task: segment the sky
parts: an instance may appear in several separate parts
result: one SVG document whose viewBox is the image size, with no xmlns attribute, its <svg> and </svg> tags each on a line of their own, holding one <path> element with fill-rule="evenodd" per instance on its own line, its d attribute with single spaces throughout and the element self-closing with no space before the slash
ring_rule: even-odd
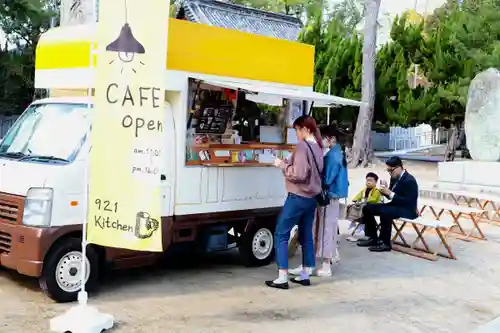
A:
<svg viewBox="0 0 500 333">
<path fill-rule="evenodd" d="M 378 34 L 377 43 L 382 44 L 388 41 L 391 25 L 395 17 L 405 11 L 413 9 L 417 12 L 423 14 L 428 13 L 426 14 L 432 13 L 435 9 L 444 4 L 446 0 L 382 0 L 379 12 L 379 21 L 380 25 Z"/>
</svg>

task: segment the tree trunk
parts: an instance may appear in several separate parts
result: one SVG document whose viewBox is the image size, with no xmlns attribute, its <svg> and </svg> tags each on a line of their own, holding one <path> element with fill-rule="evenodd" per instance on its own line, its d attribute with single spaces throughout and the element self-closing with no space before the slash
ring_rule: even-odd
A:
<svg viewBox="0 0 500 333">
<path fill-rule="evenodd" d="M 464 122 L 462 122 L 462 126 L 461 131 L 459 137 L 459 144 L 461 151 L 461 157 L 467 159 L 471 159 L 470 153 L 468 148 L 467 145 L 467 140 L 465 130 Z"/>
<path fill-rule="evenodd" d="M 352 153 L 350 164 L 351 167 L 364 166 L 370 163 L 373 156 L 370 152 L 370 136 L 374 110 L 375 94 L 375 65 L 376 47 L 377 25 L 378 14 L 381 0 L 366 0 L 365 5 L 365 11 L 366 15 L 365 20 L 363 48 L 362 79 L 362 102 L 364 103 L 360 108 L 356 125 L 353 144 L 351 153 Z"/>
<path fill-rule="evenodd" d="M 366 142 L 365 151 L 363 155 L 363 160 L 360 165 L 362 167 L 366 167 L 373 162 L 374 154 L 372 147 L 372 143 L 371 128 L 367 136 Z"/>
<path fill-rule="evenodd" d="M 461 150 L 464 148 L 462 147 L 467 145 L 466 144 L 465 129 L 464 122 L 462 122 L 460 128 L 459 134 L 458 135 L 457 148 Z"/>
<path fill-rule="evenodd" d="M 452 161 L 454 160 L 459 139 L 459 130 L 456 124 L 453 124 L 451 128 L 451 134 L 447 143 L 447 144 L 444 157 L 445 161 Z"/>
<path fill-rule="evenodd" d="M 451 155 L 453 156 L 453 157 L 452 161 L 456 155 L 456 151 L 458 148 L 461 152 L 461 157 L 464 158 L 469 158 L 470 155 L 467 148 L 466 143 L 466 138 L 464 122 L 461 122 L 460 129 L 458 130 L 457 139 L 456 143 L 454 148 L 455 148 Z"/>
</svg>

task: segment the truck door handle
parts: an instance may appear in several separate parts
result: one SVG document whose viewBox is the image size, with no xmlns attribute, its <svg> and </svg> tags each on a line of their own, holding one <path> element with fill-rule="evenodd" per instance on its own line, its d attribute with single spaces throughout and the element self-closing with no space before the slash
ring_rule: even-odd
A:
<svg viewBox="0 0 500 333">
<path fill-rule="evenodd" d="M 166 175 L 162 174 L 161 175 L 161 180 L 166 180 Z"/>
</svg>

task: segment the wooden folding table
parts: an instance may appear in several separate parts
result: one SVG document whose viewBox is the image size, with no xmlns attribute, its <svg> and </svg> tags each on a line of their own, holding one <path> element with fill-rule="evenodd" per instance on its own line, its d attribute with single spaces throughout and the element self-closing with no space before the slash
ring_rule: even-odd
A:
<svg viewBox="0 0 500 333">
<path fill-rule="evenodd" d="M 394 221 L 393 226 L 396 231 L 392 239 L 394 250 L 436 262 L 438 256 L 439 256 L 451 259 L 456 259 L 450 245 L 448 244 L 447 239 L 450 232 L 455 225 L 452 221 L 448 221 L 434 220 L 430 218 L 420 217 L 414 219 L 409 219 L 401 218 Z M 424 237 L 433 229 L 439 238 L 440 242 L 437 248 L 433 249 L 429 246 L 429 242 Z M 403 229 L 409 224 L 412 226 L 416 233 L 417 237 L 413 242 L 409 243 L 403 235 Z M 440 251 L 443 246 L 446 250 L 446 253 L 441 253 Z"/>
<path fill-rule="evenodd" d="M 441 220 L 443 214 L 448 213 L 452 220 L 459 230 L 459 234 L 461 235 L 460 239 L 467 240 L 472 238 L 485 240 L 486 238 L 479 224 L 485 211 L 481 209 L 473 207 L 467 207 L 453 204 L 440 200 L 422 198 L 419 199 L 420 215 L 422 215 L 426 209 L 431 211 L 436 220 Z M 469 231 L 465 231 L 459 218 L 463 216 L 468 218 L 472 221 L 473 227 Z M 478 236 L 472 234 L 477 230 Z"/>
<path fill-rule="evenodd" d="M 432 188 L 422 188 L 421 190 L 430 192 L 441 193 L 449 195 L 455 204 L 460 205 L 462 201 L 469 207 L 473 207 L 475 206 L 484 211 L 483 213 L 483 217 L 488 220 L 495 222 L 500 222 L 500 195 L 490 193 L 482 192 L 475 192 L 460 190 L 456 190 L 440 188 L 430 187 Z M 489 206 L 492 209 L 488 209 Z M 493 214 L 489 214 L 490 211 Z"/>
</svg>

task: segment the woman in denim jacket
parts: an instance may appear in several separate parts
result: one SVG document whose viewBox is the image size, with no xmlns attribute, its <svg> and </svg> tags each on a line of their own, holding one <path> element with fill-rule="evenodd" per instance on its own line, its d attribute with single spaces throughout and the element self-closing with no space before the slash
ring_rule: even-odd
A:
<svg viewBox="0 0 500 333">
<path fill-rule="evenodd" d="M 343 149 L 338 141 L 338 139 L 341 134 L 334 126 L 328 126 L 321 129 L 321 133 L 323 138 L 323 146 L 328 149 L 323 161 L 324 165 L 323 172 L 325 182 L 328 186 L 328 192 L 331 199 L 329 205 L 318 209 L 319 222 L 315 224 L 317 237 L 316 250 L 316 255 L 317 261 L 321 262 L 321 266 L 317 266 L 316 275 L 326 277 L 332 275 L 331 265 L 339 261 L 340 257 L 338 251 L 338 223 L 340 211 L 340 206 L 339 199 L 348 197 L 348 178 L 347 161 Z M 302 267 L 300 266 L 289 271 L 290 274 L 298 274 L 302 271 Z"/>
</svg>

